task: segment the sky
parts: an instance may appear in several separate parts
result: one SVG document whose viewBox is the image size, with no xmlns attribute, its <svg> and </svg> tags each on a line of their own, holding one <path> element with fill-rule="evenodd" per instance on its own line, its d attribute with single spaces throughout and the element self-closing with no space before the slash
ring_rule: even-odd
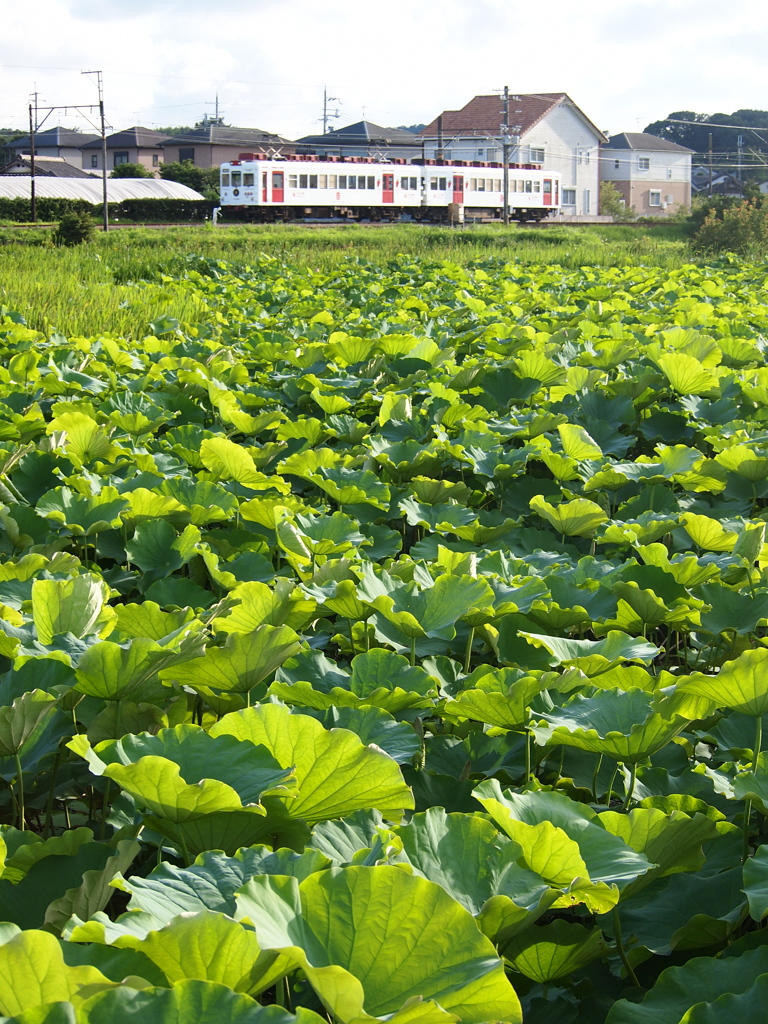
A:
<svg viewBox="0 0 768 1024">
<path fill-rule="evenodd" d="M 431 121 L 441 110 L 461 107 L 475 95 L 509 87 L 512 92 L 567 92 L 597 126 L 608 133 L 636 131 L 676 110 L 729 113 L 740 108 L 768 109 L 768 4 L 759 0 L 723 5 L 721 0 L 425 0 L 407 3 L 336 0 L 258 0 L 215 5 L 206 0 L 39 0 L 31 4 L 4 2 L 0 62 L 0 127 L 27 128 L 30 97 L 37 90 L 40 107 L 97 102 L 95 78 L 80 72 L 103 70 L 107 122 L 114 131 L 137 124 L 150 128 L 193 124 L 205 114 L 214 115 L 216 93 L 226 124 L 264 129 L 291 139 L 321 131 L 324 87 L 333 98 L 331 128 L 366 119 L 386 127 Z M 44 123 L 92 129 L 73 109 L 53 112 Z"/>
</svg>

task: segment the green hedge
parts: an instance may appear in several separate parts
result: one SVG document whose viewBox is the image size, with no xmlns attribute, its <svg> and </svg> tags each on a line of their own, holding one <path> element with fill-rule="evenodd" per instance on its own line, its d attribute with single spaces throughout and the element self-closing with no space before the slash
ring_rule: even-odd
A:
<svg viewBox="0 0 768 1024">
<path fill-rule="evenodd" d="M 215 203 L 209 200 L 137 199 L 131 199 L 109 204 L 109 217 L 119 221 L 173 223 L 203 221 L 209 218 Z M 66 213 L 89 212 L 97 219 L 101 214 L 101 208 L 83 200 L 57 199 L 37 197 L 37 218 L 41 221 L 59 221 Z M 31 205 L 29 200 L 24 198 L 0 198 L 0 220 L 9 220 L 17 222 L 29 222 L 31 218 Z"/>
</svg>

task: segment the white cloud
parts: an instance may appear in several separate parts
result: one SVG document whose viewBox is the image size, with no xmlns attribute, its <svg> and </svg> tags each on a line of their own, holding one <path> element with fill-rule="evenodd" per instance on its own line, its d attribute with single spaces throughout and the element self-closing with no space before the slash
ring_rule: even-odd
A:
<svg viewBox="0 0 768 1024">
<path fill-rule="evenodd" d="M 763 2 L 747 0 L 726 10 L 716 0 L 650 0 L 512 3 L 507 0 L 424 0 L 419 4 L 316 3 L 311 0 L 252 0 L 247 5 L 223 4 L 216 7 L 202 0 L 39 0 L 32 6 L 18 5 L 4 15 L 4 45 L 0 69 L 0 126 L 26 126 L 29 95 L 37 85 L 43 103 L 60 104 L 95 100 L 94 85 L 78 73 L 87 68 L 104 69 L 108 119 L 116 129 L 139 122 L 148 126 L 192 122 L 211 109 L 217 89 L 228 123 L 264 128 L 292 138 L 318 130 L 324 84 L 342 100 L 340 125 L 365 117 L 385 125 L 429 121 L 443 109 L 461 106 L 475 94 L 509 85 L 514 92 L 566 90 L 596 124 L 611 131 L 636 130 L 676 109 L 728 112 L 741 107 L 767 108 L 763 57 L 768 48 L 768 26 Z M 75 117 L 62 115 L 47 122 L 76 123 Z"/>
</svg>

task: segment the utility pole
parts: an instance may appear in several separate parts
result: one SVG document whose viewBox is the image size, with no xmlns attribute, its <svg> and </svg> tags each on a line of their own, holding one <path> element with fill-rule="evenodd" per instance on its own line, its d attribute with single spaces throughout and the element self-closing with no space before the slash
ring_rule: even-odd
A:
<svg viewBox="0 0 768 1024">
<path fill-rule="evenodd" d="M 32 104 L 29 105 L 30 152 L 30 186 L 31 222 L 36 224 L 37 218 L 36 193 L 36 185 L 35 176 L 36 172 L 35 159 L 35 134 L 37 122 L 37 112 L 38 94 L 35 90 L 34 97 L 34 109 Z"/>
<path fill-rule="evenodd" d="M 329 104 L 334 102 L 338 103 L 341 102 L 340 98 L 327 95 L 327 87 L 324 85 L 323 100 L 323 118 L 322 116 L 323 134 L 326 135 L 328 128 L 328 123 L 331 118 L 338 118 L 340 115 L 338 109 L 333 112 L 329 112 L 328 107 Z"/>
<path fill-rule="evenodd" d="M 737 177 L 739 181 L 743 181 L 742 162 L 744 139 L 743 135 L 738 135 L 737 140 L 738 154 Z"/>
<path fill-rule="evenodd" d="M 503 122 L 501 126 L 502 132 L 503 154 L 503 224 L 508 227 L 510 222 L 509 213 L 509 180 L 508 176 L 509 164 L 510 139 L 509 132 L 509 91 L 508 86 L 504 86 L 504 95 Z"/>
<path fill-rule="evenodd" d="M 97 76 L 97 83 L 99 99 L 99 105 L 102 151 L 102 184 L 103 206 L 103 229 L 106 233 L 109 227 L 108 206 L 107 173 L 107 142 L 105 116 L 103 86 L 103 75 L 101 71 L 84 71 L 82 74 Z"/>
<path fill-rule="evenodd" d="M 713 134 L 709 132 L 709 196 L 711 197 L 713 193 Z"/>
</svg>

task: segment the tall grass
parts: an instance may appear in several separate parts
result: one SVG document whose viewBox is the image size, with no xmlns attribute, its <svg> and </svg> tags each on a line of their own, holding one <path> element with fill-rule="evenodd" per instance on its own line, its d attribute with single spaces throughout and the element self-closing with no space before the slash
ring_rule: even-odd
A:
<svg viewBox="0 0 768 1024">
<path fill-rule="evenodd" d="M 189 257 L 204 255 L 242 265 L 264 252 L 296 266 L 329 271 L 348 255 L 379 262 L 403 252 L 430 260 L 449 260 L 460 263 L 491 256 L 528 263 L 555 263 L 571 268 L 588 265 L 611 266 L 646 262 L 675 269 L 691 257 L 681 228 L 671 224 L 645 231 L 619 225 L 597 225 L 586 227 L 504 228 L 498 225 L 457 229 L 411 225 L 376 227 L 364 225 L 309 227 L 302 225 L 242 225 L 213 228 L 209 225 L 165 228 L 123 228 L 98 235 L 92 243 L 69 249 L 55 249 L 50 243 L 50 229 L 0 229 L 0 304 L 23 314 L 32 327 L 47 332 L 57 330 L 66 335 L 90 335 L 109 331 L 132 337 L 145 335 L 148 323 L 162 313 L 191 322 L 205 314 L 188 292 L 162 279 L 183 276 L 189 265 Z"/>
</svg>

